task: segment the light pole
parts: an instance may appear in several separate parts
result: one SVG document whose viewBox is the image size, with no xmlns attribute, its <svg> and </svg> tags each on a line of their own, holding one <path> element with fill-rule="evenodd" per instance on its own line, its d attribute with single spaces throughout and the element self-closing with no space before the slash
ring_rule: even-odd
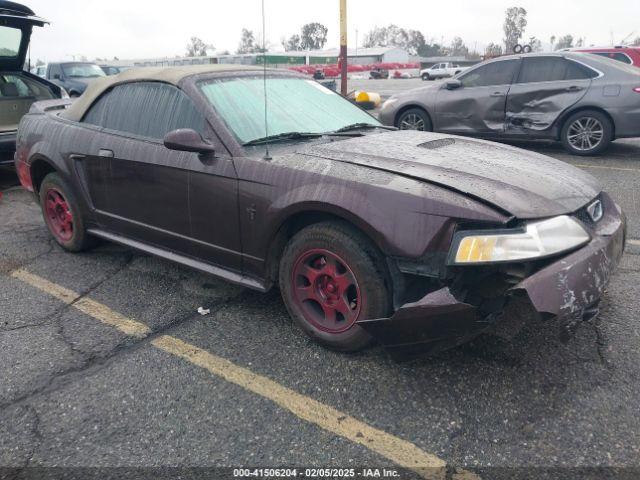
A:
<svg viewBox="0 0 640 480">
<path fill-rule="evenodd" d="M 341 94 L 346 97 L 347 93 L 347 0 L 340 0 L 340 55 L 341 77 Z"/>
</svg>

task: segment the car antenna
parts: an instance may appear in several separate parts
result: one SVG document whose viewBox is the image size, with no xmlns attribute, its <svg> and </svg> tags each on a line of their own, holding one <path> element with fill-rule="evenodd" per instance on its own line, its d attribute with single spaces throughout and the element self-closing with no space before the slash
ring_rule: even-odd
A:
<svg viewBox="0 0 640 480">
<path fill-rule="evenodd" d="M 266 59 L 267 61 L 266 52 L 266 31 L 265 27 L 266 23 L 265 18 L 265 0 L 262 0 L 262 32 L 263 36 L 262 41 L 263 65 L 263 79 L 264 101 L 264 109 L 265 131 L 265 137 L 269 137 L 268 118 L 268 110 L 267 87 L 267 66 Z M 266 150 L 264 160 L 273 160 L 270 155 L 268 142 L 265 143 Z"/>
</svg>

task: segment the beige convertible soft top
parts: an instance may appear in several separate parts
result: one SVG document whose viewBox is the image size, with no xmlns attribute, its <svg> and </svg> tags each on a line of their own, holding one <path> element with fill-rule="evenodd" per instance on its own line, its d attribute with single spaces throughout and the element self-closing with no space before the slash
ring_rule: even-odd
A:
<svg viewBox="0 0 640 480">
<path fill-rule="evenodd" d="M 173 67 L 144 67 L 131 69 L 117 75 L 101 78 L 91 83 L 86 90 L 61 116 L 71 121 L 81 121 L 89 107 L 107 90 L 115 85 L 137 81 L 158 81 L 178 85 L 185 77 L 201 74 L 234 71 L 262 71 L 261 67 L 226 64 L 211 64 L 209 65 L 197 65 Z"/>
</svg>

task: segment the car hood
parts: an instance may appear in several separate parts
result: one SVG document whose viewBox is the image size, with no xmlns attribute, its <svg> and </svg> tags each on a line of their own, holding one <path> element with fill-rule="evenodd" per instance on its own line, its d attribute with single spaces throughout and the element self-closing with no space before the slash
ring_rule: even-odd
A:
<svg viewBox="0 0 640 480">
<path fill-rule="evenodd" d="M 299 153 L 382 170 L 431 183 L 459 192 L 479 200 L 521 219 L 541 218 L 576 212 L 599 194 L 601 190 L 597 181 L 590 175 L 577 168 L 545 156 L 520 149 L 491 142 L 448 135 L 413 131 L 394 131 L 380 134 L 364 136 L 328 144 L 312 145 L 302 149 Z"/>
<path fill-rule="evenodd" d="M 22 32 L 22 36 L 19 48 L 15 55 L 5 56 L 0 56 L 0 71 L 22 71 L 25 63 L 32 30 L 33 26 L 42 26 L 49 22 L 36 16 L 32 10 L 25 6 L 17 3 L 2 0 L 0 3 L 0 25 L 18 29 Z M 0 44 L 0 52 L 4 49 L 14 46 L 4 45 Z"/>
</svg>

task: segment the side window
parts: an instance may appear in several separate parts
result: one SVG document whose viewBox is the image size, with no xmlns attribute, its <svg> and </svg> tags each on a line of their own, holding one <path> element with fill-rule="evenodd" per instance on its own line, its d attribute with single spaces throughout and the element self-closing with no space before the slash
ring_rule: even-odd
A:
<svg viewBox="0 0 640 480">
<path fill-rule="evenodd" d="M 91 108 L 84 118 L 83 122 L 122 132 L 153 139 L 161 139 L 170 131 L 181 128 L 189 128 L 203 134 L 205 125 L 204 117 L 198 112 L 190 98 L 183 92 L 174 86 L 157 82 L 140 82 L 117 86 L 101 97 Z"/>
<path fill-rule="evenodd" d="M 53 64 L 55 65 L 51 65 L 50 70 L 50 77 L 51 79 L 55 79 L 56 75 L 60 76 L 61 78 L 62 72 L 60 65 Z"/>
<path fill-rule="evenodd" d="M 626 64 L 632 64 L 632 62 L 631 58 L 627 55 L 623 53 L 617 52 L 595 52 L 594 55 L 596 55 L 607 58 L 611 58 L 611 59 L 619 61 Z"/>
<path fill-rule="evenodd" d="M 493 62 L 477 68 L 459 77 L 464 87 L 473 87 L 492 86 L 507 85 L 511 84 L 518 68 L 520 60 L 505 60 Z"/>
<path fill-rule="evenodd" d="M 519 76 L 518 83 L 532 83 L 556 81 L 584 79 L 593 78 L 598 75 L 596 72 L 578 63 L 559 57 L 534 57 L 532 58 L 525 58 L 521 72 Z"/>
</svg>

